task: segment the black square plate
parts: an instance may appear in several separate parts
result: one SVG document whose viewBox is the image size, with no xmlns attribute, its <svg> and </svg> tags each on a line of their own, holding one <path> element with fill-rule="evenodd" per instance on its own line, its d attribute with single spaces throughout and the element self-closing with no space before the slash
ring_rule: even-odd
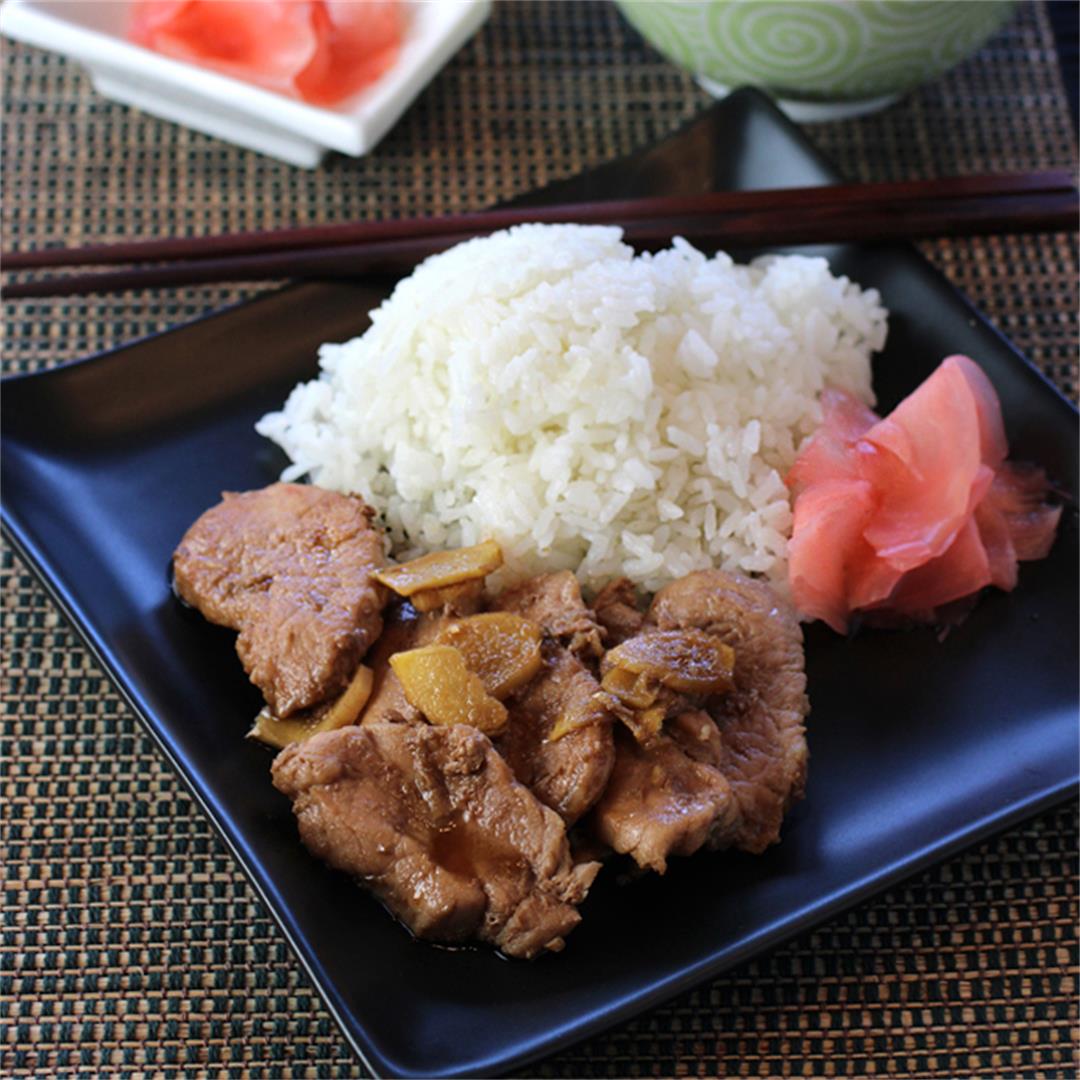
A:
<svg viewBox="0 0 1080 1080">
<path fill-rule="evenodd" d="M 563 955 L 509 964 L 488 951 L 452 951 L 418 943 L 351 882 L 321 866 L 299 843 L 288 802 L 270 786 L 268 752 L 242 738 L 260 701 L 236 661 L 230 636 L 179 610 L 165 580 L 170 554 L 187 525 L 226 489 L 256 488 L 272 480 L 281 461 L 252 428 L 258 416 L 281 403 L 294 382 L 314 375 L 317 344 L 356 335 L 381 292 L 365 285 L 311 284 L 285 290 L 178 329 L 48 373 L 9 379 L 3 391 L 3 525 L 196 795 L 265 900 L 356 1050 L 376 1073 L 401 1076 L 488 1075 L 516 1066 L 647 1008 L 806 928 L 966 844 L 1069 795 L 1077 781 L 1077 526 L 1070 507 L 1050 559 L 1023 567 L 1017 591 L 986 596 L 970 619 L 940 642 L 932 632 L 866 633 L 848 640 L 815 626 L 808 635 L 811 765 L 807 798 L 790 816 L 782 843 L 760 858 L 718 853 L 675 862 L 667 876 L 620 886 L 602 874 Z M 818 248 L 855 281 L 879 288 L 891 312 L 889 345 L 875 365 L 881 406 L 889 408 L 952 352 L 968 352 L 984 366 L 1001 394 L 1013 453 L 1043 465 L 1068 492 L 1077 492 L 1077 414 L 920 256 L 906 247 Z M 827 183 L 837 178 L 796 129 L 756 92 L 742 90 L 657 147 L 543 192 L 539 198 L 563 199 Z"/>
</svg>

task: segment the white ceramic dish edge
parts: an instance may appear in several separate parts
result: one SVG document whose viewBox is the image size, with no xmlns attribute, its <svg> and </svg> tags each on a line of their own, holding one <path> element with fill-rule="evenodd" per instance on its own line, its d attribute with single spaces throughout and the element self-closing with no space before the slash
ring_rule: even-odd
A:
<svg viewBox="0 0 1080 1080">
<path fill-rule="evenodd" d="M 73 3 L 54 0 L 9 0 L 0 7 L 0 34 L 62 54 L 86 66 L 96 88 L 103 95 L 161 117 L 300 166 L 315 167 L 329 149 L 360 157 L 371 150 L 448 60 L 478 30 L 489 14 L 492 0 L 410 0 L 411 25 L 395 67 L 372 86 L 335 108 L 319 108 L 193 65 L 170 59 L 127 41 L 123 35 L 128 4 L 114 1 Z"/>
</svg>

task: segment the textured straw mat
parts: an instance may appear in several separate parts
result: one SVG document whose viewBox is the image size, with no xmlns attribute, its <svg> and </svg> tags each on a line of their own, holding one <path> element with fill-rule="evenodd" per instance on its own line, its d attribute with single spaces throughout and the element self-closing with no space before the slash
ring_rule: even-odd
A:
<svg viewBox="0 0 1080 1080">
<path fill-rule="evenodd" d="M 360 1070 L 258 900 L 148 739 L 22 565 L 4 556 L 3 652 L 5 687 L 2 736 L 6 907 L 2 949 L 2 1074 L 348 1076 Z M 371 158 L 336 158 L 308 173 L 104 102 L 76 69 L 47 54 L 4 43 L 3 219 L 5 245 L 273 227 L 291 223 L 475 208 L 586 168 L 662 136 L 706 105 L 705 95 L 640 41 L 607 4 L 499 4 L 490 25 L 449 66 Z M 1076 811 L 1071 807 L 1049 813 L 634 1021 L 527 1070 L 542 1076 L 911 1075 L 1074 1076 L 1076 1068 Z M 885 113 L 810 131 L 816 142 L 854 180 L 1074 166 L 1076 148 L 1042 5 L 1021 3 L 1015 20 L 973 60 Z M 1074 236 L 927 243 L 926 252 L 1069 395 L 1077 389 L 1076 249 Z M 173 325 L 254 290 L 205 288 L 5 306 L 4 370 L 35 370 Z"/>
</svg>

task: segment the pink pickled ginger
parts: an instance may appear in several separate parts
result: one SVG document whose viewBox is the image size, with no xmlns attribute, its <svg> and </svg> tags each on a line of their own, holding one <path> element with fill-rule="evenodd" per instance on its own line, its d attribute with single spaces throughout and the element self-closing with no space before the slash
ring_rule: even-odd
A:
<svg viewBox="0 0 1080 1080">
<path fill-rule="evenodd" d="M 824 423 L 801 452 L 786 480 L 794 496 L 793 533 L 789 546 L 789 579 L 796 608 L 804 619 L 821 619 L 842 633 L 854 612 L 886 613 L 914 621 L 934 621 L 937 609 L 991 585 L 1010 591 L 1017 584 L 1017 562 L 1045 557 L 1051 547 L 1062 508 L 1047 504 L 1048 482 L 1042 470 L 1006 462 L 1007 448 L 999 401 L 987 375 L 967 356 L 951 356 L 884 420 L 845 391 L 830 389 L 823 394 Z"/>
<path fill-rule="evenodd" d="M 403 32 L 402 10 L 398 0 L 135 0 L 129 31 L 132 40 L 156 51 L 309 102 L 323 105 L 338 102 L 378 79 L 395 62 Z"/>
</svg>

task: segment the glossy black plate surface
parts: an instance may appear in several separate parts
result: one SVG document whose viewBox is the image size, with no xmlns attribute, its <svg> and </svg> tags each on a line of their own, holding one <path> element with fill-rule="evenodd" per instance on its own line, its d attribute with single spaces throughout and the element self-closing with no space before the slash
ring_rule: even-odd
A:
<svg viewBox="0 0 1080 1080">
<path fill-rule="evenodd" d="M 1018 591 L 986 597 L 970 619 L 940 643 L 931 632 L 861 634 L 847 641 L 817 626 L 808 635 L 811 764 L 807 799 L 790 815 L 782 844 L 760 858 L 718 853 L 675 862 L 667 876 L 620 887 L 602 874 L 564 954 L 515 964 L 484 951 L 448 951 L 416 942 L 356 886 L 319 865 L 300 845 L 288 804 L 269 784 L 270 753 L 242 738 L 260 701 L 242 673 L 229 636 L 182 611 L 170 596 L 165 573 L 171 552 L 187 525 L 225 490 L 258 487 L 272 480 L 281 461 L 251 426 L 299 380 L 315 374 L 315 346 L 359 332 L 380 291 L 360 285 L 300 286 L 73 366 L 6 382 L 3 397 L 3 524 L 198 797 L 274 913 L 349 1038 L 376 1073 L 401 1076 L 492 1075 L 660 1002 L 977 839 L 1070 794 L 1077 780 L 1077 527 L 1071 506 L 1050 559 L 1023 567 Z M 909 248 L 821 248 L 841 271 L 880 289 L 892 314 L 889 346 L 876 365 L 876 388 L 887 409 L 948 354 L 965 351 L 982 362 L 1002 397 L 1014 454 L 1041 463 L 1068 492 L 1077 492 L 1077 414 Z M 682 133 L 631 159 L 543 192 L 557 200 L 831 182 L 835 174 L 763 97 L 746 90 L 718 105 Z"/>
</svg>

